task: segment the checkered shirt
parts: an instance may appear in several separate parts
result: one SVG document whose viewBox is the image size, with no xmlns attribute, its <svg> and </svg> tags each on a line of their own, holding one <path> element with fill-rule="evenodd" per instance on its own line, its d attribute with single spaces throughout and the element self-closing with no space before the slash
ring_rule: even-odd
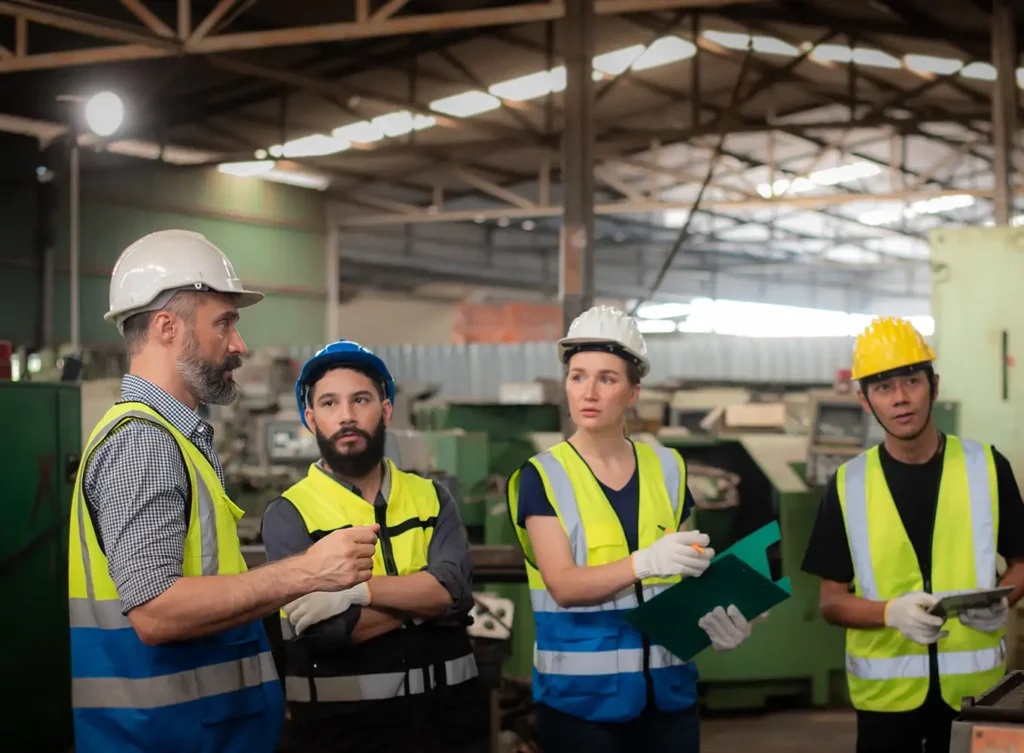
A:
<svg viewBox="0 0 1024 753">
<path fill-rule="evenodd" d="M 159 596 L 181 577 L 186 533 L 191 501 L 190 483 L 180 448 L 169 433 L 148 421 L 130 421 L 112 432 L 95 451 L 84 470 L 83 486 L 87 503 L 101 546 L 107 557 L 110 575 L 116 586 L 124 613 Z M 121 387 L 122 401 L 142 403 L 154 409 L 195 445 L 211 463 L 223 485 L 225 475 L 215 451 L 213 429 L 198 414 L 157 386 L 135 375 L 125 375 Z"/>
</svg>

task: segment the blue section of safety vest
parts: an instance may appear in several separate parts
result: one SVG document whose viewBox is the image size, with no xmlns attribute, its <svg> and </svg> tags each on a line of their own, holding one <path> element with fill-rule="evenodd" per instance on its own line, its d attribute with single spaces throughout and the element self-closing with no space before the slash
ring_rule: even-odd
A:
<svg viewBox="0 0 1024 753">
<path fill-rule="evenodd" d="M 691 662 L 687 664 L 653 669 L 651 673 L 656 704 L 660 710 L 667 712 L 679 711 L 693 706 L 697 701 L 697 684 L 699 673 L 695 664 Z"/>
<path fill-rule="evenodd" d="M 642 635 L 625 622 L 623 618 L 630 610 L 604 610 L 587 612 L 535 612 L 535 625 L 537 646 L 539 650 L 552 651 L 608 651 L 620 649 L 641 649 L 643 644 Z"/>
<path fill-rule="evenodd" d="M 584 676 L 549 674 L 541 674 L 535 668 L 533 678 L 533 694 L 535 703 L 543 703 L 570 715 L 596 722 L 622 722 L 635 718 L 643 711 L 646 697 L 646 683 L 642 672 Z"/>
<path fill-rule="evenodd" d="M 230 753 L 273 753 L 279 744 L 284 722 L 284 701 L 279 681 L 275 680 L 239 692 L 227 693 L 198 701 L 153 709 L 76 709 L 74 713 L 76 753 Z"/>
<path fill-rule="evenodd" d="M 256 686 L 184 703 L 155 708 L 81 708 L 74 711 L 76 753 L 114 753 L 144 751 L 148 753 L 273 753 L 283 730 L 285 704 L 281 682 L 275 679 Z M 186 671 L 258 655 L 270 649 L 262 623 L 257 621 L 207 638 L 153 646 L 143 644 L 133 629 L 104 630 L 91 628 L 71 628 L 72 676 L 78 678 L 110 678 L 143 679 Z"/>
<path fill-rule="evenodd" d="M 647 699 L 647 685 L 642 671 L 592 675 L 541 674 L 535 667 L 533 675 L 533 695 L 535 703 L 542 703 L 577 717 L 602 722 L 623 722 L 637 717 L 645 710 Z M 536 612 L 535 617 L 537 649 L 541 651 L 576 652 L 598 652 L 637 649 L 643 648 L 643 636 L 623 621 L 629 610 L 602 610 L 598 611 Z M 696 704 L 698 672 L 694 663 L 650 669 L 656 708 L 666 712 L 682 711 Z"/>
<path fill-rule="evenodd" d="M 111 630 L 75 627 L 71 629 L 72 676 L 84 678 L 112 677 L 138 679 L 180 672 L 257 655 L 270 649 L 262 623 L 253 623 L 200 639 L 148 646 L 141 641 L 133 627 Z"/>
</svg>

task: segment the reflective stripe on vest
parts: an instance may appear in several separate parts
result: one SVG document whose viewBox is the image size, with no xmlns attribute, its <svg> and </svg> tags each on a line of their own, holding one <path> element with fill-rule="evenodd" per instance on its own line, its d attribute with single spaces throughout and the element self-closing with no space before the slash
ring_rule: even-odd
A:
<svg viewBox="0 0 1024 753">
<path fill-rule="evenodd" d="M 535 650 L 535 666 L 540 673 L 579 676 L 591 676 L 608 675 L 643 671 L 643 648 L 596 652 L 564 652 Z M 660 645 L 652 645 L 649 654 L 649 668 L 653 670 L 684 665 L 685 662 Z"/>
<path fill-rule="evenodd" d="M 276 677 L 276 670 L 271 652 L 267 651 L 257 655 L 191 670 L 146 678 L 77 678 L 72 686 L 73 704 L 75 708 L 138 709 L 149 709 L 186 703 L 260 685 L 270 677 Z"/>
<path fill-rule="evenodd" d="M 182 569 L 185 576 L 233 574 L 246 570 L 237 538 L 230 526 L 241 512 L 206 479 L 216 477 L 208 461 L 202 469 L 195 456 L 198 452 L 174 427 L 156 413 L 137 408 L 114 406 L 87 444 L 80 463 L 71 520 L 68 603 L 72 651 L 72 704 L 75 710 L 76 741 L 83 750 L 134 748 L 159 749 L 157 742 L 188 732 L 198 752 L 226 748 L 201 727 L 207 709 L 214 717 L 232 703 L 251 712 L 230 721 L 236 742 L 227 747 L 247 746 L 254 751 L 272 750 L 283 721 L 283 701 L 274 661 L 261 623 L 257 621 L 207 637 L 155 646 L 143 645 L 123 610 L 94 531 L 82 487 L 83 471 L 99 444 L 127 420 L 145 420 L 168 431 L 181 450 L 193 495 Z M 189 703 L 187 714 L 175 707 Z"/>
<path fill-rule="evenodd" d="M 435 676 L 435 667 L 432 665 L 422 670 L 358 675 L 354 676 L 318 677 L 312 678 L 318 702 L 352 702 L 390 699 L 407 695 L 405 681 L 408 673 L 409 695 L 418 695 L 438 686 L 438 680 Z M 473 654 L 444 662 L 446 686 L 453 686 L 470 680 L 478 676 L 478 669 Z M 286 693 L 289 702 L 312 702 L 309 678 L 289 676 L 285 678 Z"/>
<path fill-rule="evenodd" d="M 855 593 L 872 601 L 886 601 L 909 591 L 928 590 L 939 596 L 971 588 L 995 587 L 998 503 L 993 482 L 995 471 L 989 450 L 982 444 L 949 436 L 944 457 L 932 544 L 941 547 L 942 559 L 933 561 L 930 589 L 925 588 L 920 568 L 885 481 L 876 447 L 847 462 L 840 471 L 840 498 L 855 574 Z M 883 632 L 848 629 L 846 665 L 854 707 L 874 711 L 903 711 L 919 707 L 928 693 L 929 649 L 903 638 L 893 629 Z M 937 660 L 943 698 L 951 707 L 959 708 L 961 696 L 979 694 L 997 681 L 1004 668 L 1006 648 L 1003 630 L 987 634 L 963 626 L 955 617 L 944 626 L 950 635 L 937 643 Z M 884 557 L 884 570 L 875 568 Z M 954 546 L 968 536 L 963 546 Z"/>
</svg>

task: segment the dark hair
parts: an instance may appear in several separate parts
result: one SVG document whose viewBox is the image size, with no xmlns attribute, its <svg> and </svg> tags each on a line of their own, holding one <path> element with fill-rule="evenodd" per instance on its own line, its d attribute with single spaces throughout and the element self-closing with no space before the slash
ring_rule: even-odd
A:
<svg viewBox="0 0 1024 753">
<path fill-rule="evenodd" d="M 366 376 L 374 385 L 379 399 L 383 401 L 386 396 L 386 390 L 384 382 L 380 374 L 369 366 L 359 363 L 345 362 L 347 363 L 336 363 L 327 365 L 315 371 L 306 382 L 306 403 L 307 407 L 313 408 L 313 398 L 316 386 L 321 379 L 329 372 L 339 369 L 346 369 Z"/>
<path fill-rule="evenodd" d="M 139 353 L 148 340 L 148 329 L 154 316 L 160 311 L 168 311 L 173 313 L 190 325 L 195 322 L 195 310 L 200 293 L 188 290 L 177 291 L 161 309 L 152 311 L 147 311 L 131 315 L 122 324 L 124 342 L 129 356 Z"/>
<path fill-rule="evenodd" d="M 627 380 L 632 386 L 636 386 L 640 385 L 641 381 L 640 367 L 634 362 L 627 360 L 626 365 L 625 372 Z"/>
</svg>

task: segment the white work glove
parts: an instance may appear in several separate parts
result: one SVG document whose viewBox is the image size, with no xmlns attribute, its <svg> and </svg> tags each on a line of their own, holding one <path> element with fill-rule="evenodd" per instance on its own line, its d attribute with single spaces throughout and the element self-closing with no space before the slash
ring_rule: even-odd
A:
<svg viewBox="0 0 1024 753">
<path fill-rule="evenodd" d="M 941 617 L 927 614 L 926 610 L 939 600 L 935 595 L 922 592 L 912 592 L 890 600 L 886 606 L 884 619 L 886 626 L 896 628 L 907 639 L 923 645 L 929 645 L 937 642 L 948 635 L 948 631 L 940 630 L 945 620 Z"/>
<path fill-rule="evenodd" d="M 641 580 L 654 577 L 665 578 L 680 575 L 697 577 L 705 571 L 714 555 L 714 550 L 708 547 L 710 537 L 697 531 L 670 532 L 648 547 L 633 553 L 631 562 L 637 579 Z M 701 547 L 704 551 L 693 548 L 695 545 Z"/>
<path fill-rule="evenodd" d="M 334 592 L 314 592 L 296 599 L 285 606 L 284 610 L 297 635 L 300 635 L 311 626 L 347 611 L 353 605 L 369 605 L 371 596 L 366 582 L 345 590 Z"/>
<path fill-rule="evenodd" d="M 1008 616 L 1009 608 L 1007 599 L 1003 598 L 996 604 L 990 607 L 982 608 L 968 608 L 960 610 L 959 615 L 960 622 L 966 626 L 984 632 L 995 632 L 1004 626 Z"/>
<path fill-rule="evenodd" d="M 751 635 L 751 624 L 742 614 L 736 606 L 730 605 L 726 610 L 720 606 L 702 617 L 698 622 L 699 626 L 707 633 L 716 651 L 723 652 L 730 651 L 736 648 Z M 754 619 L 766 618 L 767 613 Z"/>
</svg>

